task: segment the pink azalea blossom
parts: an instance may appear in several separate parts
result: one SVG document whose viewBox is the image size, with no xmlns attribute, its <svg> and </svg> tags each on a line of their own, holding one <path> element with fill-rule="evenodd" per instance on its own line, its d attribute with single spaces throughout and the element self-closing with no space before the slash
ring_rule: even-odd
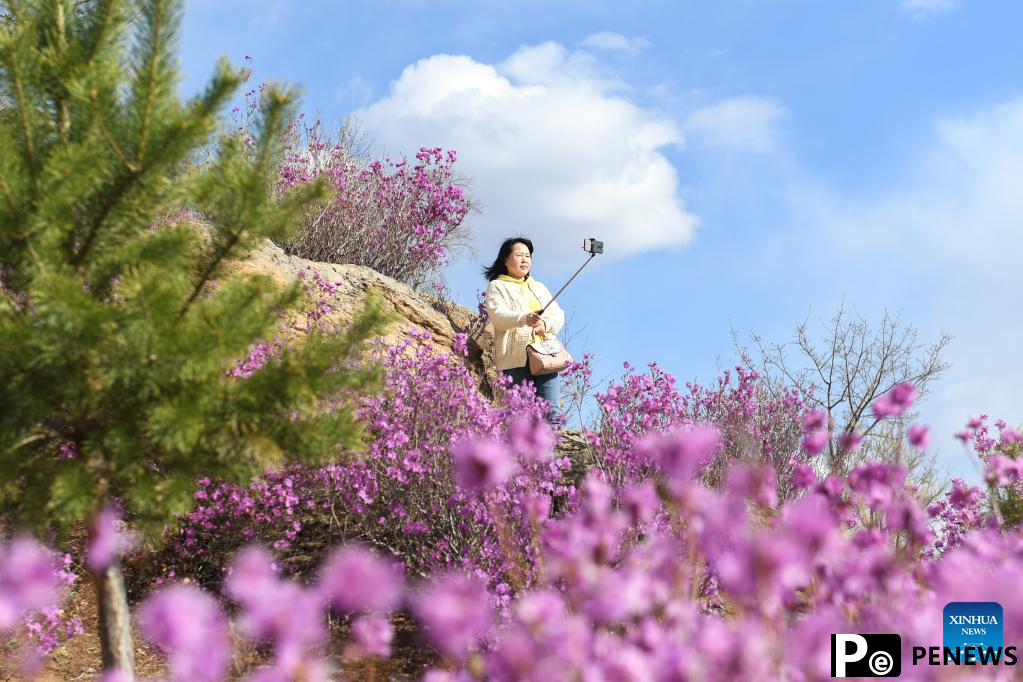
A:
<svg viewBox="0 0 1023 682">
<path fill-rule="evenodd" d="M 172 680 L 183 682 L 212 682 L 222 679 L 230 663 L 231 647 L 227 621 L 215 599 L 208 594 L 192 586 L 179 584 L 164 589 L 150 596 L 139 608 L 138 617 L 140 626 L 144 634 L 168 653 L 168 659 Z"/>
<path fill-rule="evenodd" d="M 1014 429 L 1006 427 L 1001 430 L 1000 435 L 1000 441 L 1004 444 L 1009 445 L 1023 443 L 1023 434 Z"/>
<path fill-rule="evenodd" d="M 320 573 L 319 583 L 322 594 L 341 612 L 353 612 L 367 609 L 384 613 L 397 608 L 403 597 L 403 580 L 399 569 L 391 562 L 358 545 L 352 545 L 336 550 L 327 561 Z"/>
<path fill-rule="evenodd" d="M 654 435 L 646 436 L 637 443 L 636 448 L 641 455 L 656 462 L 668 476 L 676 480 L 685 480 L 708 464 L 712 458 L 722 446 L 721 434 L 717 428 L 709 424 L 696 424 L 677 429 L 666 436 Z"/>
<path fill-rule="evenodd" d="M 817 481 L 816 474 L 813 468 L 808 465 L 798 465 L 793 469 L 792 482 L 795 487 L 799 489 L 805 489 L 813 487 Z"/>
<path fill-rule="evenodd" d="M 485 587 L 477 581 L 462 574 L 454 573 L 435 579 L 419 594 L 414 603 L 414 609 L 417 616 L 426 626 L 427 635 L 444 654 L 456 660 L 463 660 L 470 649 L 489 628 L 491 612 Z"/>
<path fill-rule="evenodd" d="M 545 421 L 534 416 L 524 416 L 518 418 L 509 426 L 506 438 L 511 449 L 521 454 L 528 460 L 550 461 L 554 446 L 554 434 L 550 427 Z"/>
<path fill-rule="evenodd" d="M 872 412 L 877 419 L 881 419 L 890 416 L 894 416 L 898 414 L 898 410 L 889 396 L 883 395 L 874 400 L 871 406 Z"/>
<path fill-rule="evenodd" d="M 503 485 L 517 469 L 517 464 L 505 446 L 496 441 L 470 438 L 461 441 L 451 448 L 451 452 L 456 480 L 461 488 L 471 491 L 491 489 Z"/>
<path fill-rule="evenodd" d="M 808 433 L 819 430 L 827 430 L 828 418 L 827 412 L 820 410 L 815 410 L 806 413 L 801 420 L 802 426 L 804 433 Z"/>
<path fill-rule="evenodd" d="M 921 424 L 912 424 L 907 431 L 907 437 L 909 442 L 915 447 L 922 450 L 927 448 L 931 440 L 931 434 L 928 426 Z"/>
<path fill-rule="evenodd" d="M 100 573 L 114 563 L 127 548 L 129 544 L 119 528 L 121 524 L 119 515 L 112 507 L 106 507 L 95 514 L 91 521 L 92 530 L 86 550 L 86 564 L 91 572 Z"/>
<path fill-rule="evenodd" d="M 50 605 L 57 601 L 59 585 L 51 553 L 36 541 L 26 536 L 19 536 L 7 543 L 0 543 L 0 633 L 10 630 L 27 613 Z"/>
<path fill-rule="evenodd" d="M 850 452 L 856 449 L 862 440 L 862 436 L 854 431 L 846 431 L 839 435 L 837 441 L 840 450 L 844 452 Z"/>
<path fill-rule="evenodd" d="M 884 395 L 876 399 L 872 405 L 872 411 L 876 418 L 880 419 L 891 416 L 900 416 L 913 404 L 916 394 L 916 388 L 911 382 L 898 383 Z"/>
<path fill-rule="evenodd" d="M 394 635 L 394 628 L 386 617 L 375 614 L 362 616 L 353 621 L 351 628 L 355 648 L 351 653 L 356 655 L 386 658 L 391 655 L 391 646 Z"/>
<path fill-rule="evenodd" d="M 829 441 L 829 435 L 827 431 L 818 429 L 810 432 L 804 437 L 801 444 L 804 451 L 811 455 L 818 455 L 826 448 Z"/>
</svg>

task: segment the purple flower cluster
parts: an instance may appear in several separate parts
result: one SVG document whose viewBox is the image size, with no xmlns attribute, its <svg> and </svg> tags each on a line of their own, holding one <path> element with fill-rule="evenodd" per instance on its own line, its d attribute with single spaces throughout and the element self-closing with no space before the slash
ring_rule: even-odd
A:
<svg viewBox="0 0 1023 682">
<path fill-rule="evenodd" d="M 178 682 L 211 682 L 222 679 L 230 662 L 230 639 L 227 620 L 214 597 L 192 586 L 175 584 L 148 597 L 138 610 L 138 621 L 144 634 L 169 654 L 170 681 Z"/>
<path fill-rule="evenodd" d="M 963 538 L 968 532 L 982 528 L 985 523 L 991 520 L 985 509 L 987 501 L 985 494 L 980 488 L 968 486 L 962 479 L 958 478 L 952 480 L 952 489 L 945 494 L 945 499 L 934 502 L 927 507 L 927 513 L 935 522 L 936 538 L 926 550 L 927 557 L 937 558 L 947 551 L 961 546 Z"/>
<path fill-rule="evenodd" d="M 470 202 L 455 175 L 456 151 L 422 147 L 416 154 L 414 166 L 404 160 L 395 162 L 389 158 L 368 163 L 342 143 L 330 143 L 320 120 L 307 125 L 301 117 L 292 127 L 292 135 L 279 170 L 278 193 L 322 177 L 336 190 L 330 205 L 310 210 L 303 237 L 289 248 L 306 257 L 332 262 L 364 265 L 393 278 L 412 285 L 421 284 L 447 262 L 452 241 L 470 209 Z"/>
<path fill-rule="evenodd" d="M 634 449 L 633 445 L 646 434 L 669 431 L 678 427 L 695 424 L 713 424 L 720 435 L 721 445 L 713 461 L 705 462 L 700 472 L 710 482 L 722 482 L 725 463 L 733 460 L 749 461 L 753 459 L 770 464 L 776 469 L 783 497 L 793 493 L 792 478 L 798 466 L 807 462 L 808 453 L 799 448 L 802 436 L 801 419 L 808 409 L 795 388 L 778 393 L 768 390 L 757 373 L 740 366 L 736 368 L 734 385 L 731 371 L 724 372 L 713 389 L 689 382 L 685 395 L 676 388 L 674 377 L 660 369 L 656 363 L 650 363 L 648 374 L 639 374 L 626 362 L 626 373 L 620 384 L 612 384 L 605 393 L 595 395 L 602 410 L 602 421 L 597 432 L 588 434 L 598 465 L 616 490 L 647 477 L 656 470 L 656 463 L 646 456 L 643 448 Z"/>
<path fill-rule="evenodd" d="M 987 423 L 988 415 L 979 415 L 970 419 L 965 430 L 955 435 L 974 450 L 984 466 L 987 483 L 997 486 L 1008 486 L 1023 494 L 1023 437 L 1018 430 L 1009 427 L 1003 420 L 998 420 L 994 426 L 1000 431 L 997 438 L 990 435 L 990 428 Z"/>
<path fill-rule="evenodd" d="M 24 643 L 30 643 L 32 648 L 24 652 L 24 665 L 30 666 L 37 657 L 47 655 L 63 641 L 83 632 L 80 619 L 68 616 L 61 607 L 68 590 L 78 579 L 71 567 L 71 555 L 59 555 L 44 547 L 31 537 L 17 536 L 9 541 L 0 543 L 0 635 L 14 634 L 16 640 L 24 637 Z"/>
<path fill-rule="evenodd" d="M 563 481 L 570 460 L 551 456 L 554 436 L 542 418 L 542 406 L 532 392 L 518 387 L 499 387 L 497 405 L 482 395 L 461 358 L 437 351 L 426 333 L 412 333 L 404 343 L 388 348 L 378 347 L 370 361 L 383 367 L 384 384 L 380 392 L 357 399 L 357 416 L 369 429 L 366 453 L 339 453 L 338 462 L 318 468 L 297 467 L 269 472 L 248 486 L 199 481 L 195 508 L 184 520 L 173 540 L 178 555 L 187 562 L 217 560 L 209 555 L 225 546 L 216 538 L 234 538 L 235 542 L 260 541 L 285 554 L 308 526 L 335 527 L 342 518 L 346 535 L 391 550 L 411 573 L 464 569 L 478 575 L 504 604 L 510 599 L 509 587 L 535 559 L 529 537 L 534 524 L 545 521 L 553 499 L 570 497 L 573 489 Z M 501 545 L 510 543 L 524 548 L 515 562 L 507 561 Z M 498 536 L 496 519 L 500 519 L 503 537 Z"/>
<path fill-rule="evenodd" d="M 886 393 L 872 402 L 871 408 L 875 418 L 880 419 L 887 417 L 897 417 L 902 415 L 912 404 L 916 396 L 916 387 L 911 383 L 906 382 L 895 385 Z"/>
<path fill-rule="evenodd" d="M 818 455 L 826 448 L 830 440 L 830 425 L 827 413 L 821 410 L 814 410 L 805 414 L 802 419 L 802 426 L 804 437 L 801 443 L 803 450 L 810 455 Z"/>
<path fill-rule="evenodd" d="M 119 513 L 110 506 L 100 510 L 93 515 L 90 521 L 91 535 L 86 547 L 85 562 L 88 569 L 94 573 L 100 573 L 109 567 L 115 560 L 129 549 L 131 542 L 121 530 L 121 521 Z"/>
<path fill-rule="evenodd" d="M 51 552 L 33 539 L 26 537 L 17 537 L 9 543 L 0 544 L 0 632 L 5 632 L 17 625 L 24 616 L 31 612 L 52 604 L 56 601 L 59 585 Z"/>
</svg>

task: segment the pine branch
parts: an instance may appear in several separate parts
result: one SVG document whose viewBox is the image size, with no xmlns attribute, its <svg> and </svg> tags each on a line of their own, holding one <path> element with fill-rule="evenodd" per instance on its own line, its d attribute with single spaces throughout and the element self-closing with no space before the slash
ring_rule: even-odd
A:
<svg viewBox="0 0 1023 682">
<path fill-rule="evenodd" d="M 139 166 L 135 163 L 131 161 L 117 143 L 107 127 L 99 108 L 98 93 L 94 91 L 92 94 L 96 124 L 103 138 L 107 143 L 111 151 L 125 166 L 128 171 L 133 173 L 139 171 Z"/>
<path fill-rule="evenodd" d="M 161 53 L 163 49 L 163 35 L 167 5 L 164 0 L 158 0 L 144 9 L 143 15 L 146 21 L 148 38 L 147 44 L 148 50 L 143 71 L 146 75 L 146 79 L 142 89 L 144 93 L 139 136 L 136 153 L 136 163 L 142 164 L 148 140 L 150 124 L 156 90 L 156 84 Z"/>
<path fill-rule="evenodd" d="M 68 135 L 71 127 L 70 108 L 66 90 L 58 82 L 54 87 L 54 109 L 57 115 L 57 131 L 62 145 L 68 144 Z M 68 49 L 66 20 L 63 1 L 56 4 L 56 28 L 57 46 L 63 62 L 66 58 Z"/>
<path fill-rule="evenodd" d="M 178 319 L 182 319 L 189 309 L 194 303 L 207 285 L 212 280 L 214 275 L 221 264 L 240 241 L 243 231 L 238 231 L 230 234 L 227 243 L 218 251 L 205 268 L 197 281 L 191 293 L 178 314 Z"/>
<path fill-rule="evenodd" d="M 17 109 L 23 137 L 23 157 L 34 189 L 37 178 L 37 170 L 35 165 L 36 153 L 32 128 L 28 117 L 31 109 L 31 105 L 25 91 L 24 76 L 18 53 L 20 45 L 19 38 L 12 37 L 9 49 L 10 59 L 9 66 L 16 97 L 15 109 Z M 23 21 L 17 9 L 17 4 L 11 4 L 10 10 L 15 22 L 21 23 Z"/>
<path fill-rule="evenodd" d="M 274 147 L 283 135 L 285 113 L 293 102 L 292 94 L 271 85 L 264 94 L 263 119 L 259 138 L 258 151 L 254 167 L 245 170 L 242 180 L 239 184 L 244 188 L 241 197 L 241 205 L 232 216 L 221 218 L 221 222 L 229 221 L 227 239 L 215 251 L 203 270 L 179 314 L 179 319 L 184 316 L 209 282 L 214 278 L 222 263 L 229 259 L 233 252 L 241 243 L 246 233 L 258 228 L 257 219 L 267 212 L 269 178 Z M 224 151 L 225 155 L 238 152 Z"/>
<path fill-rule="evenodd" d="M 81 266 L 94 246 L 99 233 L 108 216 L 135 183 L 142 180 L 149 171 L 162 163 L 166 154 L 177 145 L 188 141 L 199 131 L 208 126 L 216 113 L 224 104 L 240 82 L 240 77 L 231 73 L 225 60 L 221 60 L 212 80 L 203 96 L 194 102 L 188 111 L 188 116 L 177 125 L 167 126 L 168 131 L 163 143 L 155 156 L 151 157 L 136 171 L 123 175 L 106 199 L 97 216 L 92 222 L 80 249 L 71 259 L 71 265 Z"/>
<path fill-rule="evenodd" d="M 12 217 L 17 217 L 19 212 L 9 184 L 6 176 L 0 175 L 0 192 L 2 192 L 5 201 Z M 15 239 L 19 241 L 25 241 L 29 236 L 20 223 L 15 226 Z"/>
<path fill-rule="evenodd" d="M 106 44 L 109 32 L 114 24 L 114 19 L 117 14 L 116 10 L 120 7 L 121 3 L 116 0 L 100 0 L 91 16 L 96 18 L 85 33 L 89 37 L 83 41 L 84 55 L 83 62 L 85 66 L 91 66 L 97 57 L 102 46 Z M 76 8 L 83 3 L 77 1 Z"/>
<path fill-rule="evenodd" d="M 122 175 L 102 205 L 98 214 L 89 227 L 86 236 L 78 250 L 70 259 L 71 266 L 81 266 L 90 253 L 95 244 L 102 226 L 112 211 L 134 184 L 135 180 L 141 175 L 141 171 L 129 171 L 129 173 Z M 68 242 L 69 252 L 73 250 L 74 232 L 68 234 Z"/>
</svg>

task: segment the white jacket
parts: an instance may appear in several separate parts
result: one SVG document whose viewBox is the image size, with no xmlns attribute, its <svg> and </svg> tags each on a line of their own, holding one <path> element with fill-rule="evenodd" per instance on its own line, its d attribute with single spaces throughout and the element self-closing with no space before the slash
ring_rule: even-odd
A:
<svg viewBox="0 0 1023 682">
<path fill-rule="evenodd" d="M 526 347 L 532 336 L 532 329 L 525 321 L 530 312 L 530 296 L 535 296 L 542 307 L 552 300 L 552 295 L 543 284 L 530 277 L 526 281 L 527 287 L 517 283 L 498 280 L 491 281 L 486 289 L 485 307 L 494 330 L 494 345 L 493 350 L 496 368 L 500 370 L 523 367 L 527 364 Z M 565 324 L 565 313 L 555 301 L 542 315 L 549 336 L 556 335 Z"/>
</svg>

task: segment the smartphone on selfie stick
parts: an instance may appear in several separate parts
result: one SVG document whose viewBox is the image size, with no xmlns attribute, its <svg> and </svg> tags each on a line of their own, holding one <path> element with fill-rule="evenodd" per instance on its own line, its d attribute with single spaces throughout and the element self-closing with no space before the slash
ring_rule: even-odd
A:
<svg viewBox="0 0 1023 682">
<path fill-rule="evenodd" d="M 590 256 L 552 298 L 550 302 L 539 311 L 540 316 L 544 313 L 548 306 L 550 306 L 575 278 L 592 260 L 596 255 L 603 253 L 603 242 L 592 238 L 588 238 L 583 240 L 583 248 Z"/>
</svg>

